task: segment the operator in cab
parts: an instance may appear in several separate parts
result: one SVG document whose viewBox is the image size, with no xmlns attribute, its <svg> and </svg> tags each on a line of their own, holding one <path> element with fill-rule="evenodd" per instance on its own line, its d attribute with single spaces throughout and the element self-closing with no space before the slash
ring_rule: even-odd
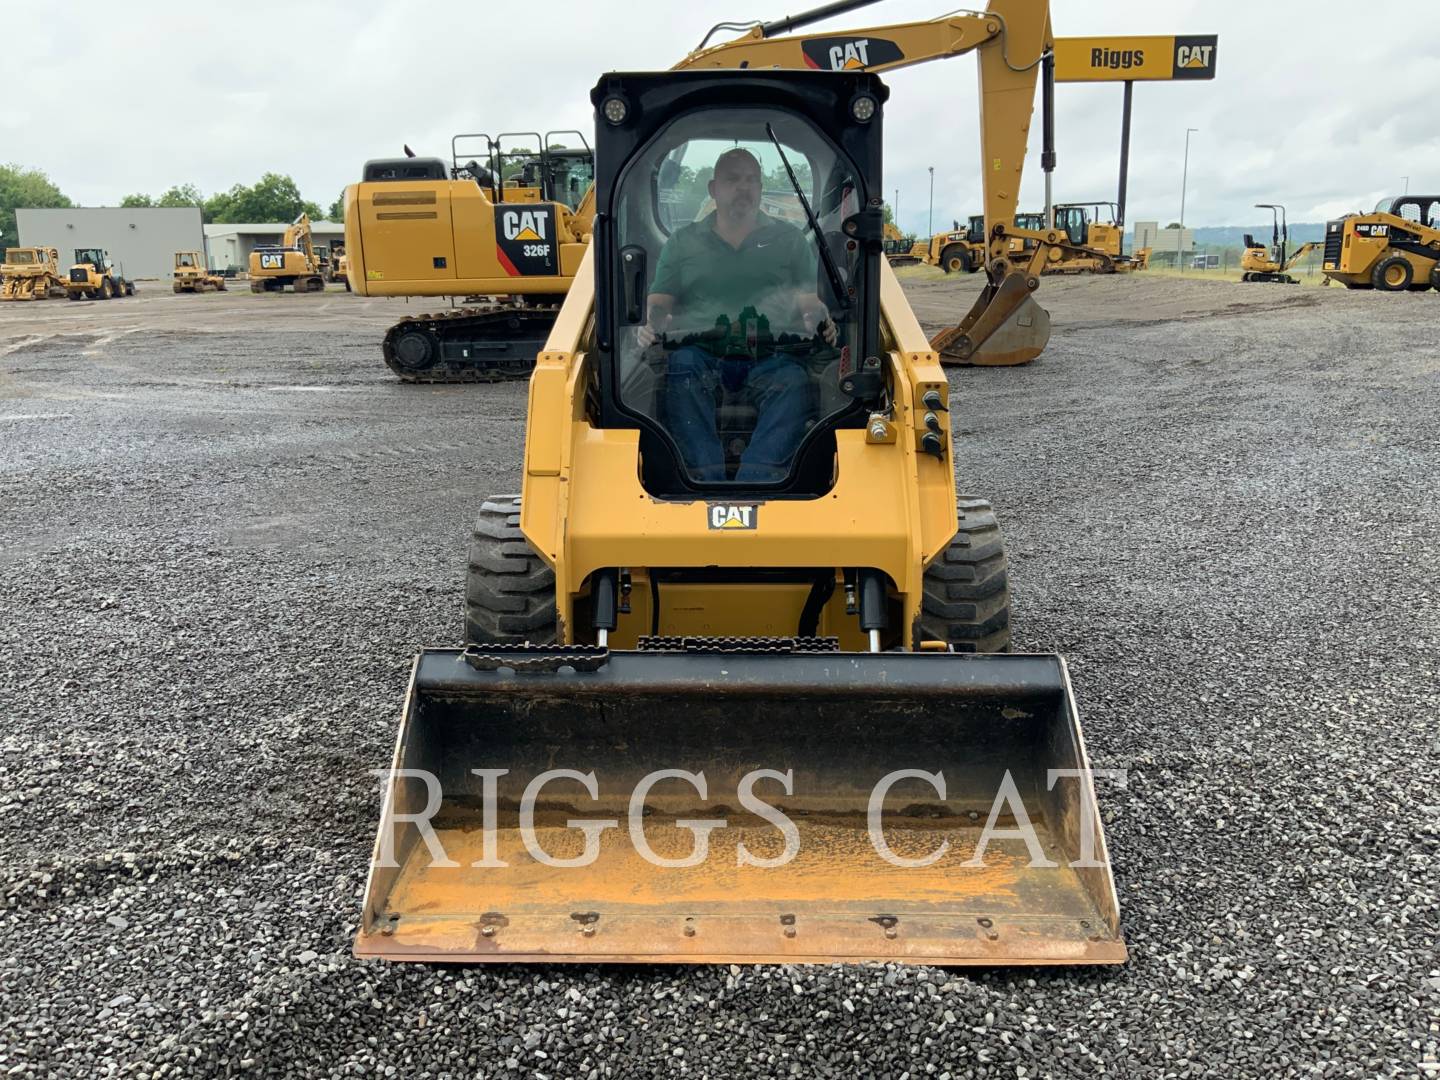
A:
<svg viewBox="0 0 1440 1080">
<path fill-rule="evenodd" d="M 802 332 L 834 346 L 838 331 L 816 289 L 817 269 L 815 248 L 798 228 L 761 212 L 762 172 L 756 156 L 738 146 L 719 155 L 708 190 L 716 208 L 708 216 L 675 230 L 661 250 L 648 297 L 647 322 L 637 330 L 638 345 L 647 349 L 667 334 L 688 342 L 669 354 L 665 392 L 668 425 L 693 479 L 712 482 L 726 480 L 725 456 L 717 428 L 717 388 L 741 394 L 757 411 L 754 429 L 733 480 L 738 483 L 772 483 L 784 478 L 813 413 L 811 379 L 794 357 L 775 350 L 772 343 L 781 332 Z"/>
</svg>

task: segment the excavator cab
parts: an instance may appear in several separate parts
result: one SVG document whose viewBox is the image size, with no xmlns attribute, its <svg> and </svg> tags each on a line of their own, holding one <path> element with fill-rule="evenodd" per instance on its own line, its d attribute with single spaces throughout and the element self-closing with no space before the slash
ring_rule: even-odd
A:
<svg viewBox="0 0 1440 1080">
<path fill-rule="evenodd" d="M 1100 822 L 1065 666 L 1058 656 L 1010 654 L 1005 550 L 988 505 L 956 496 L 946 376 L 883 256 L 882 124 L 888 90 L 873 73 L 760 70 L 606 74 L 596 87 L 596 236 L 530 379 L 523 492 L 484 503 L 471 544 L 465 649 L 426 649 L 417 661 L 390 771 L 355 950 L 363 956 L 426 961 L 711 962 L 1118 963 L 1126 957 Z M 680 184 L 702 185 L 716 209 L 695 222 L 661 213 Z M 788 191 L 805 224 L 759 216 L 763 193 Z"/>
</svg>

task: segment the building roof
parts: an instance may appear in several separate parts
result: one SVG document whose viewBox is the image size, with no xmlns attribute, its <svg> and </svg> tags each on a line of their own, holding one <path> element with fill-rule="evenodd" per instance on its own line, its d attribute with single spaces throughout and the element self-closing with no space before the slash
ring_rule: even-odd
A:
<svg viewBox="0 0 1440 1080">
<path fill-rule="evenodd" d="M 240 234 L 267 235 L 281 234 L 290 227 L 290 223 L 222 223 L 204 225 L 203 229 L 206 237 Z M 311 221 L 312 233 L 323 235 L 344 235 L 344 224 L 324 221 Z"/>
</svg>

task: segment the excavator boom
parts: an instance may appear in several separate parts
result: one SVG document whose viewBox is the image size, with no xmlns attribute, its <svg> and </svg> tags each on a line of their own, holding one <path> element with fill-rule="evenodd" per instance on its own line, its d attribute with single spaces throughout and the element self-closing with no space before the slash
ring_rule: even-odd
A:
<svg viewBox="0 0 1440 1080">
<path fill-rule="evenodd" d="M 979 65 L 981 170 L 987 243 L 986 284 L 970 311 L 953 327 L 940 332 L 931 342 L 945 362 L 1001 366 L 1025 363 L 1040 355 L 1049 339 L 1049 315 L 1033 298 L 1049 245 L 1060 238 L 1053 230 L 1017 230 L 1014 225 L 1041 61 L 1054 44 L 1047 5 L 1027 0 L 991 0 L 984 13 L 957 13 L 928 21 L 892 24 L 839 32 L 777 36 L 787 30 L 848 11 L 862 4 L 834 4 L 777 23 L 757 25 L 736 39 L 694 50 L 674 70 L 713 68 L 770 68 L 882 72 L 977 52 Z M 1030 239 L 1030 258 L 1021 266 L 1011 260 L 1010 238 Z"/>
</svg>

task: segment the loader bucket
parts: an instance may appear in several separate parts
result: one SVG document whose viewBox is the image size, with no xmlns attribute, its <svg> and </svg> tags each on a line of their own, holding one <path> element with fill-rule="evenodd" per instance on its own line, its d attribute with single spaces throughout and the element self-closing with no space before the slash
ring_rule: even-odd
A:
<svg viewBox="0 0 1440 1080">
<path fill-rule="evenodd" d="M 1066 668 L 1059 656 L 919 653 L 643 652 L 515 647 L 499 656 L 471 650 L 426 650 L 416 661 L 383 808 L 355 949 L 359 956 L 413 961 L 702 963 L 880 961 L 957 965 L 1122 963 L 1126 956 L 1111 873 Z"/>
</svg>

